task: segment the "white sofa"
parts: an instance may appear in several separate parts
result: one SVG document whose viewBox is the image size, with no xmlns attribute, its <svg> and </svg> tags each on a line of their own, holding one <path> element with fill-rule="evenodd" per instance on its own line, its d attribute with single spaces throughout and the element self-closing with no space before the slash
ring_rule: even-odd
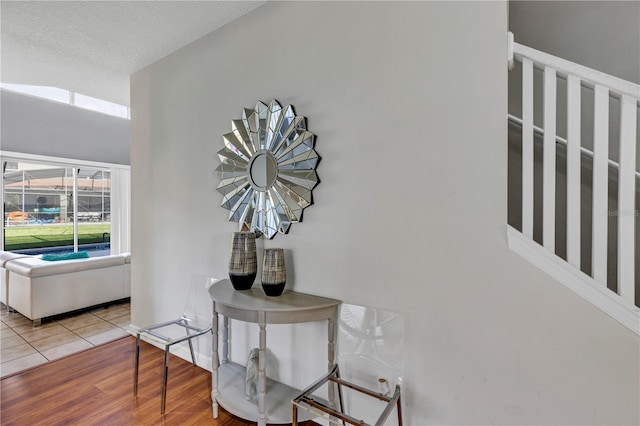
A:
<svg viewBox="0 0 640 426">
<path fill-rule="evenodd" d="M 9 261 L 14 260 L 20 258 L 28 257 L 28 255 L 14 253 L 6 251 L 0 251 L 0 278 L 1 282 L 0 291 L 0 301 L 8 306 L 7 296 L 8 292 L 8 283 L 9 271 L 5 269 L 5 264 Z"/>
<path fill-rule="evenodd" d="M 35 256 L 13 257 L 2 251 L 0 258 L 3 268 L 7 271 L 3 275 L 5 282 L 3 288 L 5 292 L 3 299 L 8 306 L 34 321 L 34 326 L 38 326 L 43 318 L 105 303 L 130 297 L 130 265 L 131 257 L 129 253 L 99 257 L 58 261 L 45 261 Z"/>
</svg>

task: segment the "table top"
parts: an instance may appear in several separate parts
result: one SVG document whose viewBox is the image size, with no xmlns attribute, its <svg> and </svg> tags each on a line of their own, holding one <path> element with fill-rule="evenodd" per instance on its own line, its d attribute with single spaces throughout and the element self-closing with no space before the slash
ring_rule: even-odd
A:
<svg viewBox="0 0 640 426">
<path fill-rule="evenodd" d="M 273 297 L 265 295 L 261 285 L 255 284 L 250 290 L 235 290 L 228 280 L 222 280 L 212 285 L 209 289 L 209 293 L 211 298 L 215 303 L 232 308 L 247 310 L 267 312 L 297 312 L 335 306 L 339 305 L 342 301 L 334 299 L 286 290 L 282 295 Z"/>
</svg>

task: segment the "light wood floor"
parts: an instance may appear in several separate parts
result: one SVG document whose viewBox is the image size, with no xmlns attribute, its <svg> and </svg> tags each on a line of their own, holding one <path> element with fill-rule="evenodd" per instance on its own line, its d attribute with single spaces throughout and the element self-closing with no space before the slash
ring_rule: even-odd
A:
<svg viewBox="0 0 640 426">
<path fill-rule="evenodd" d="M 160 413 L 161 376 L 164 351 L 143 342 L 141 350 L 138 396 L 133 397 L 132 388 L 135 338 L 129 336 L 0 380 L 0 422 L 3 426 L 16 425 L 115 425 L 119 426 L 138 425 L 152 426 L 159 425 L 216 425 L 233 426 L 254 424 L 234 417 L 222 410 L 218 419 L 213 421 L 210 396 L 211 388 L 210 373 L 177 357 L 171 356 L 170 362 L 166 412 L 163 417 Z M 308 421 L 307 426 L 316 424 Z"/>
</svg>

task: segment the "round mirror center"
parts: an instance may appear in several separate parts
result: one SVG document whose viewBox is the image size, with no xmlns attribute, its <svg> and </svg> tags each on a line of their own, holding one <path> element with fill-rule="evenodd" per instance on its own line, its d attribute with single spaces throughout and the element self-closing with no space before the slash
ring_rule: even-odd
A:
<svg viewBox="0 0 640 426">
<path fill-rule="evenodd" d="M 254 187 L 258 190 L 265 191 L 273 185 L 277 177 L 277 164 L 273 155 L 269 152 L 263 152 L 256 152 L 251 161 L 249 168 L 249 173 Z"/>
</svg>

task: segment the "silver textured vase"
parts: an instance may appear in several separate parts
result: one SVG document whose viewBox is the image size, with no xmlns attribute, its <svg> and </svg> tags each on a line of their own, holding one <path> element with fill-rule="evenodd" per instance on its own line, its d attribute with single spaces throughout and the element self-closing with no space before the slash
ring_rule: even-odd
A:
<svg viewBox="0 0 640 426">
<path fill-rule="evenodd" d="M 262 286 L 267 296 L 280 296 L 284 290 L 286 282 L 286 271 L 284 254 L 284 250 L 281 248 L 268 248 L 264 250 L 262 271 L 261 278 Z"/>
</svg>

